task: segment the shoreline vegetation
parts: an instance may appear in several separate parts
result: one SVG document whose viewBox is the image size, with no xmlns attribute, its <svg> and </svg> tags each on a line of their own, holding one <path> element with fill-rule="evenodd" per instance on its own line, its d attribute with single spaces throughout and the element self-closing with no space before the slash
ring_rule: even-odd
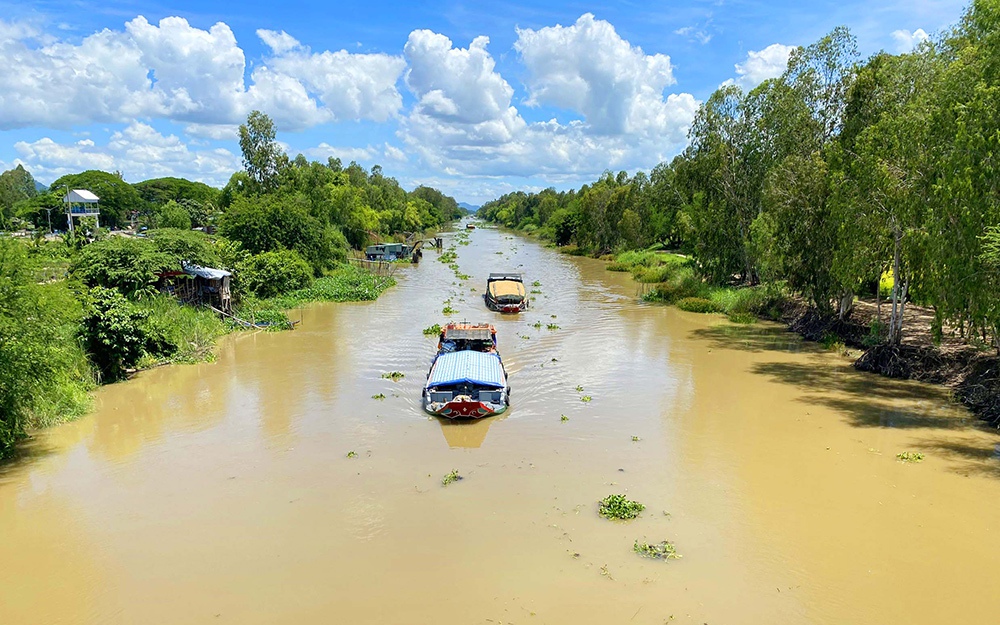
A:
<svg viewBox="0 0 1000 625">
<path fill-rule="evenodd" d="M 255 110 L 239 129 L 244 166 L 222 190 L 173 177 L 128 184 L 116 173 L 89 171 L 62 177 L 48 190 L 38 191 L 31 175 L 21 166 L 0 175 L 0 226 L 0 459 L 13 455 L 30 431 L 75 419 L 90 410 L 92 389 L 155 366 L 212 360 L 214 344 L 222 335 L 246 329 L 278 330 L 293 327 L 285 312 L 313 302 L 372 301 L 396 283 L 390 275 L 378 275 L 347 261 L 371 242 L 413 240 L 466 214 L 454 199 L 428 186 L 406 191 L 377 165 L 369 171 L 353 162 L 346 166 L 334 157 L 323 163 L 288 157 L 279 149 L 272 120 Z M 92 217 L 78 220 L 74 234 L 46 234 L 49 229 L 69 230 L 62 200 L 66 188 L 93 190 L 100 198 L 100 229 Z M 223 287 L 210 286 L 210 296 L 189 287 L 200 284 L 182 269 L 190 264 L 227 271 L 229 297 L 222 299 Z"/>
<path fill-rule="evenodd" d="M 877 53 L 862 59 L 851 31 L 840 26 L 814 43 L 791 51 L 784 73 L 745 92 L 738 84 L 724 84 L 699 106 L 682 153 L 647 172 L 606 171 L 596 181 L 570 191 L 511 192 L 481 206 L 479 218 L 546 239 L 567 252 L 612 260 L 609 269 L 630 270 L 645 287 L 644 299 L 673 303 L 688 311 L 726 313 L 733 321 L 750 322 L 753 315 L 778 319 L 810 340 L 864 349 L 855 367 L 889 376 L 945 384 L 975 415 L 1000 428 L 1000 208 L 997 192 L 1000 121 L 996 106 L 1000 92 L 1000 0 L 974 0 L 957 24 L 902 54 Z M 684 257 L 643 257 L 643 251 L 675 250 Z"/>
</svg>

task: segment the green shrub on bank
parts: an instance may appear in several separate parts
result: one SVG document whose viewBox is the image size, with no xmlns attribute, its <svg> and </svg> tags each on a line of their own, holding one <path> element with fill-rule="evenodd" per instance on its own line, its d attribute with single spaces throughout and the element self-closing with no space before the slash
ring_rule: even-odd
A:
<svg viewBox="0 0 1000 625">
<path fill-rule="evenodd" d="M 278 250 L 265 252 L 251 256 L 236 268 L 242 288 L 260 298 L 270 298 L 308 287 L 312 284 L 313 276 L 312 268 L 301 256 L 298 252 L 290 250 Z"/>
<path fill-rule="evenodd" d="M 721 307 L 712 300 L 698 297 L 688 297 L 677 301 L 676 306 L 682 310 L 697 313 L 717 313 L 722 311 Z"/>
<path fill-rule="evenodd" d="M 147 313 L 145 329 L 147 335 L 145 354 L 138 360 L 136 367 L 141 368 L 165 361 L 180 362 L 195 362 L 203 359 L 209 352 L 216 339 L 227 332 L 226 326 L 215 313 L 205 308 L 186 305 L 173 298 L 161 294 L 140 303 L 139 307 Z"/>
<path fill-rule="evenodd" d="M 283 308 L 292 308 L 311 301 L 343 302 L 354 301 L 369 301 L 377 299 L 381 293 L 396 283 L 392 277 L 375 275 L 351 265 L 344 264 L 329 274 L 315 280 L 312 286 L 291 292 L 272 300 L 276 305 Z"/>
<path fill-rule="evenodd" d="M 42 285 L 35 284 L 31 263 L 21 242 L 0 238 L 0 458 L 4 457 L 25 434 L 27 430 L 74 417 L 85 411 L 89 404 L 88 390 L 94 385 L 88 362 L 76 337 L 77 324 L 82 314 L 82 307 L 64 282 Z"/>
<path fill-rule="evenodd" d="M 88 297 L 87 310 L 80 327 L 80 335 L 89 356 L 105 381 L 113 381 L 123 378 L 128 370 L 134 368 L 146 350 L 149 335 L 146 321 L 150 313 L 140 308 L 122 295 L 118 290 L 98 286 L 91 290 Z"/>
</svg>

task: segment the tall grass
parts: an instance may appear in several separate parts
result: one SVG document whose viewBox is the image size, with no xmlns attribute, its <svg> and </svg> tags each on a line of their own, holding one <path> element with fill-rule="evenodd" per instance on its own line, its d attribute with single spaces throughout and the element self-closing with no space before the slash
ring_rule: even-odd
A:
<svg viewBox="0 0 1000 625">
<path fill-rule="evenodd" d="M 216 339 L 228 331 L 226 326 L 215 313 L 205 308 L 186 305 L 171 297 L 162 294 L 140 302 L 140 307 L 148 312 L 147 329 L 151 339 L 147 348 L 147 353 L 138 364 L 139 368 L 147 367 L 164 361 L 175 362 L 195 362 L 208 357 Z"/>
</svg>

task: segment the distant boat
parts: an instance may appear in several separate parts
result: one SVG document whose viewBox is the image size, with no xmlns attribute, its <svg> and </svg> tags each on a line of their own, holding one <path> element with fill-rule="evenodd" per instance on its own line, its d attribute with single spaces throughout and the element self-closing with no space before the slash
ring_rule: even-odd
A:
<svg viewBox="0 0 1000 625">
<path fill-rule="evenodd" d="M 466 229 L 469 230 L 473 230 L 476 228 L 475 224 L 471 223 L 467 223 L 466 225 Z"/>
<path fill-rule="evenodd" d="M 436 415 L 451 418 L 478 418 L 503 413 L 509 405 L 509 390 L 505 369 L 496 348 L 496 329 L 490 324 L 453 323 L 445 326 L 440 333 L 438 351 L 431 366 L 423 392 L 423 404 L 426 411 Z"/>
<path fill-rule="evenodd" d="M 517 313 L 526 309 L 529 303 L 523 281 L 523 276 L 519 273 L 510 272 L 506 273 L 493 273 L 489 274 L 485 293 L 483 297 L 487 307 L 491 310 L 504 313 Z"/>
</svg>

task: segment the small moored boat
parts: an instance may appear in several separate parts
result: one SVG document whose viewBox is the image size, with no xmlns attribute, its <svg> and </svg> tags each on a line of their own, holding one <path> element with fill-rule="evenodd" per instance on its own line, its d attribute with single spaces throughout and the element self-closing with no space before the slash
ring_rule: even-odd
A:
<svg viewBox="0 0 1000 625">
<path fill-rule="evenodd" d="M 506 273 L 491 273 L 488 278 L 484 299 L 487 307 L 492 310 L 504 313 L 519 313 L 528 307 L 529 301 L 527 297 L 522 274 L 514 272 Z"/>
<path fill-rule="evenodd" d="M 437 354 L 431 366 L 423 392 L 423 403 L 425 410 L 433 414 L 450 418 L 479 418 L 502 413 L 509 406 L 509 391 L 505 370 L 496 348 L 496 332 L 494 326 L 486 324 L 450 323 L 441 330 Z"/>
<path fill-rule="evenodd" d="M 475 224 L 471 223 L 467 223 L 466 225 L 466 229 L 469 230 L 473 230 L 476 228 Z"/>
</svg>

